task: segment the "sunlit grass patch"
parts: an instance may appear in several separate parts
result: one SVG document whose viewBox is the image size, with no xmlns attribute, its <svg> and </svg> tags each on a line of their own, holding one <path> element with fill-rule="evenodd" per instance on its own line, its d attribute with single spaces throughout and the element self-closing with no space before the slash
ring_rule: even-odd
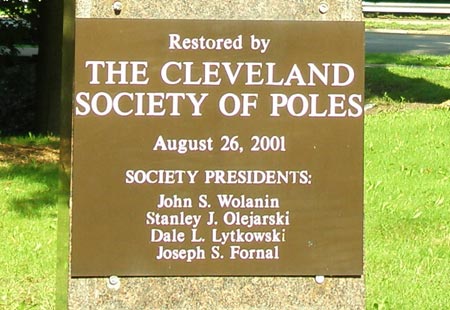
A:
<svg viewBox="0 0 450 310">
<path fill-rule="evenodd" d="M 57 223 L 56 210 L 56 196 L 58 188 L 58 170 L 57 163 L 45 163 L 22 160 L 18 163 L 15 158 L 8 160 L 11 146 L 1 148 L 2 161 L 0 167 L 0 261 L 0 309 L 54 309 L 56 254 L 56 227 Z"/>
<path fill-rule="evenodd" d="M 412 110 L 394 113 L 381 113 L 367 116 L 365 130 L 365 242 L 367 293 L 367 309 L 448 309 L 450 297 L 450 283 L 447 278 L 450 273 L 450 170 L 450 116 L 446 110 L 438 109 L 426 109 L 424 110 Z"/>
<path fill-rule="evenodd" d="M 404 54 L 382 53 L 371 53 L 366 55 L 366 64 L 391 64 L 409 66 L 423 66 L 450 67 L 450 55 L 443 56 L 429 55 L 420 55 Z"/>
<path fill-rule="evenodd" d="M 36 135 L 29 133 L 28 135 L 22 136 L 12 136 L 0 137 L 0 143 L 4 143 L 16 145 L 29 146 L 38 146 L 49 147 L 57 149 L 59 145 L 59 138 L 55 136 L 51 135 Z"/>
<path fill-rule="evenodd" d="M 407 20 L 407 19 L 398 19 L 393 18 L 389 20 L 377 19 L 367 19 L 365 22 L 366 29 L 383 29 L 390 30 L 421 31 L 436 31 L 442 33 L 446 33 L 450 31 L 450 26 L 446 20 L 440 20 L 442 22 L 437 22 L 438 20 L 423 20 L 419 21 L 416 19 Z"/>
</svg>

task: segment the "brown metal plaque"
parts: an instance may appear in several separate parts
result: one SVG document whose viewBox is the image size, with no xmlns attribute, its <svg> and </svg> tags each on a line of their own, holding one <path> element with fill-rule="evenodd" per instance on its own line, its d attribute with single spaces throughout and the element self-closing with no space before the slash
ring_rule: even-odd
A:
<svg viewBox="0 0 450 310">
<path fill-rule="evenodd" d="M 77 19 L 76 24 L 76 45 L 74 105 L 71 270 L 72 277 L 116 275 L 120 276 L 281 275 L 362 275 L 363 248 L 363 147 L 364 27 L 362 22 L 321 22 Z"/>
</svg>

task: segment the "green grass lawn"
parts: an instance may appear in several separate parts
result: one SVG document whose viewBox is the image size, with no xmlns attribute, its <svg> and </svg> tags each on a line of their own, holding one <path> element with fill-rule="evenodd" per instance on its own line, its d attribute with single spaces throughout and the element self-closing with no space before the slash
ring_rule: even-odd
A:
<svg viewBox="0 0 450 310">
<path fill-rule="evenodd" d="M 57 215 L 55 204 L 58 185 L 58 172 L 56 164 L 41 164 L 33 163 L 14 165 L 0 161 L 0 267 L 0 309 L 54 309 L 56 249 L 56 237 Z"/>
<path fill-rule="evenodd" d="M 414 55 L 367 54 L 366 63 L 373 66 L 366 67 L 366 101 L 380 107 L 380 112 L 367 115 L 365 119 L 365 237 L 367 309 L 450 309 L 450 283 L 448 279 L 450 272 L 450 109 L 440 104 L 450 99 L 450 57 Z M 393 64 L 388 66 L 376 66 L 376 64 Z"/>
<path fill-rule="evenodd" d="M 408 103 L 417 103 L 440 104 L 450 99 L 450 56 L 441 57 L 437 56 L 409 55 L 379 54 L 368 54 L 366 57 L 366 89 L 365 94 L 366 102 L 381 105 L 392 105 L 397 106 Z M 379 64 L 392 64 L 390 65 L 383 65 L 379 66 Z"/>
<path fill-rule="evenodd" d="M 421 55 L 401 54 L 379 53 L 372 53 L 366 55 L 366 64 L 391 64 L 407 66 L 439 67 L 450 69 L 450 55 L 443 56 L 429 55 Z"/>
<path fill-rule="evenodd" d="M 445 109 L 418 109 L 392 113 L 380 113 L 367 116 L 365 122 L 365 239 L 367 302 L 367 309 L 450 309 L 450 303 L 450 112 Z"/>
<path fill-rule="evenodd" d="M 401 30 L 415 32 L 432 32 L 442 34 L 448 34 L 450 31 L 450 24 L 447 19 L 441 18 L 434 19 L 406 18 L 402 18 L 388 15 L 383 18 L 375 18 L 373 19 L 369 18 L 365 19 L 365 25 L 366 29 L 381 29 L 394 30 L 396 31 Z"/>
</svg>

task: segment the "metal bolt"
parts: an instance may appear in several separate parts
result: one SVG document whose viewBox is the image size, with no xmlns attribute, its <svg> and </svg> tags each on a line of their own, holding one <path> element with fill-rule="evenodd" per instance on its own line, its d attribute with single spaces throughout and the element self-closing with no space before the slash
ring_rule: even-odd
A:
<svg viewBox="0 0 450 310">
<path fill-rule="evenodd" d="M 330 8 L 328 3 L 324 1 L 322 1 L 321 3 L 320 1 L 319 8 L 319 12 L 322 14 L 326 14 L 329 10 Z"/>
<path fill-rule="evenodd" d="M 323 276 L 315 276 L 315 282 L 318 284 L 323 284 L 325 280 L 325 277 Z"/>
<path fill-rule="evenodd" d="M 123 6 L 121 2 L 119 1 L 115 1 L 112 6 L 113 12 L 114 10 L 115 15 L 119 15 L 121 13 Z"/>
<path fill-rule="evenodd" d="M 110 289 L 114 290 L 118 290 L 120 287 L 120 278 L 117 276 L 110 276 L 108 279 L 107 283 L 107 287 Z"/>
</svg>

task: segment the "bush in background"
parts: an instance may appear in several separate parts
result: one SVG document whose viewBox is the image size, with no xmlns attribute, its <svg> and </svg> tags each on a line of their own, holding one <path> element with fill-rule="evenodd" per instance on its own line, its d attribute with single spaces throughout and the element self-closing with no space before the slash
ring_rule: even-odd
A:
<svg viewBox="0 0 450 310">
<path fill-rule="evenodd" d="M 36 64 L 29 60 L 16 60 L 0 66 L 0 70 L 3 74 L 0 74 L 0 135 L 4 136 L 13 135 L 22 135 L 34 130 L 34 123 L 36 100 Z"/>
</svg>

